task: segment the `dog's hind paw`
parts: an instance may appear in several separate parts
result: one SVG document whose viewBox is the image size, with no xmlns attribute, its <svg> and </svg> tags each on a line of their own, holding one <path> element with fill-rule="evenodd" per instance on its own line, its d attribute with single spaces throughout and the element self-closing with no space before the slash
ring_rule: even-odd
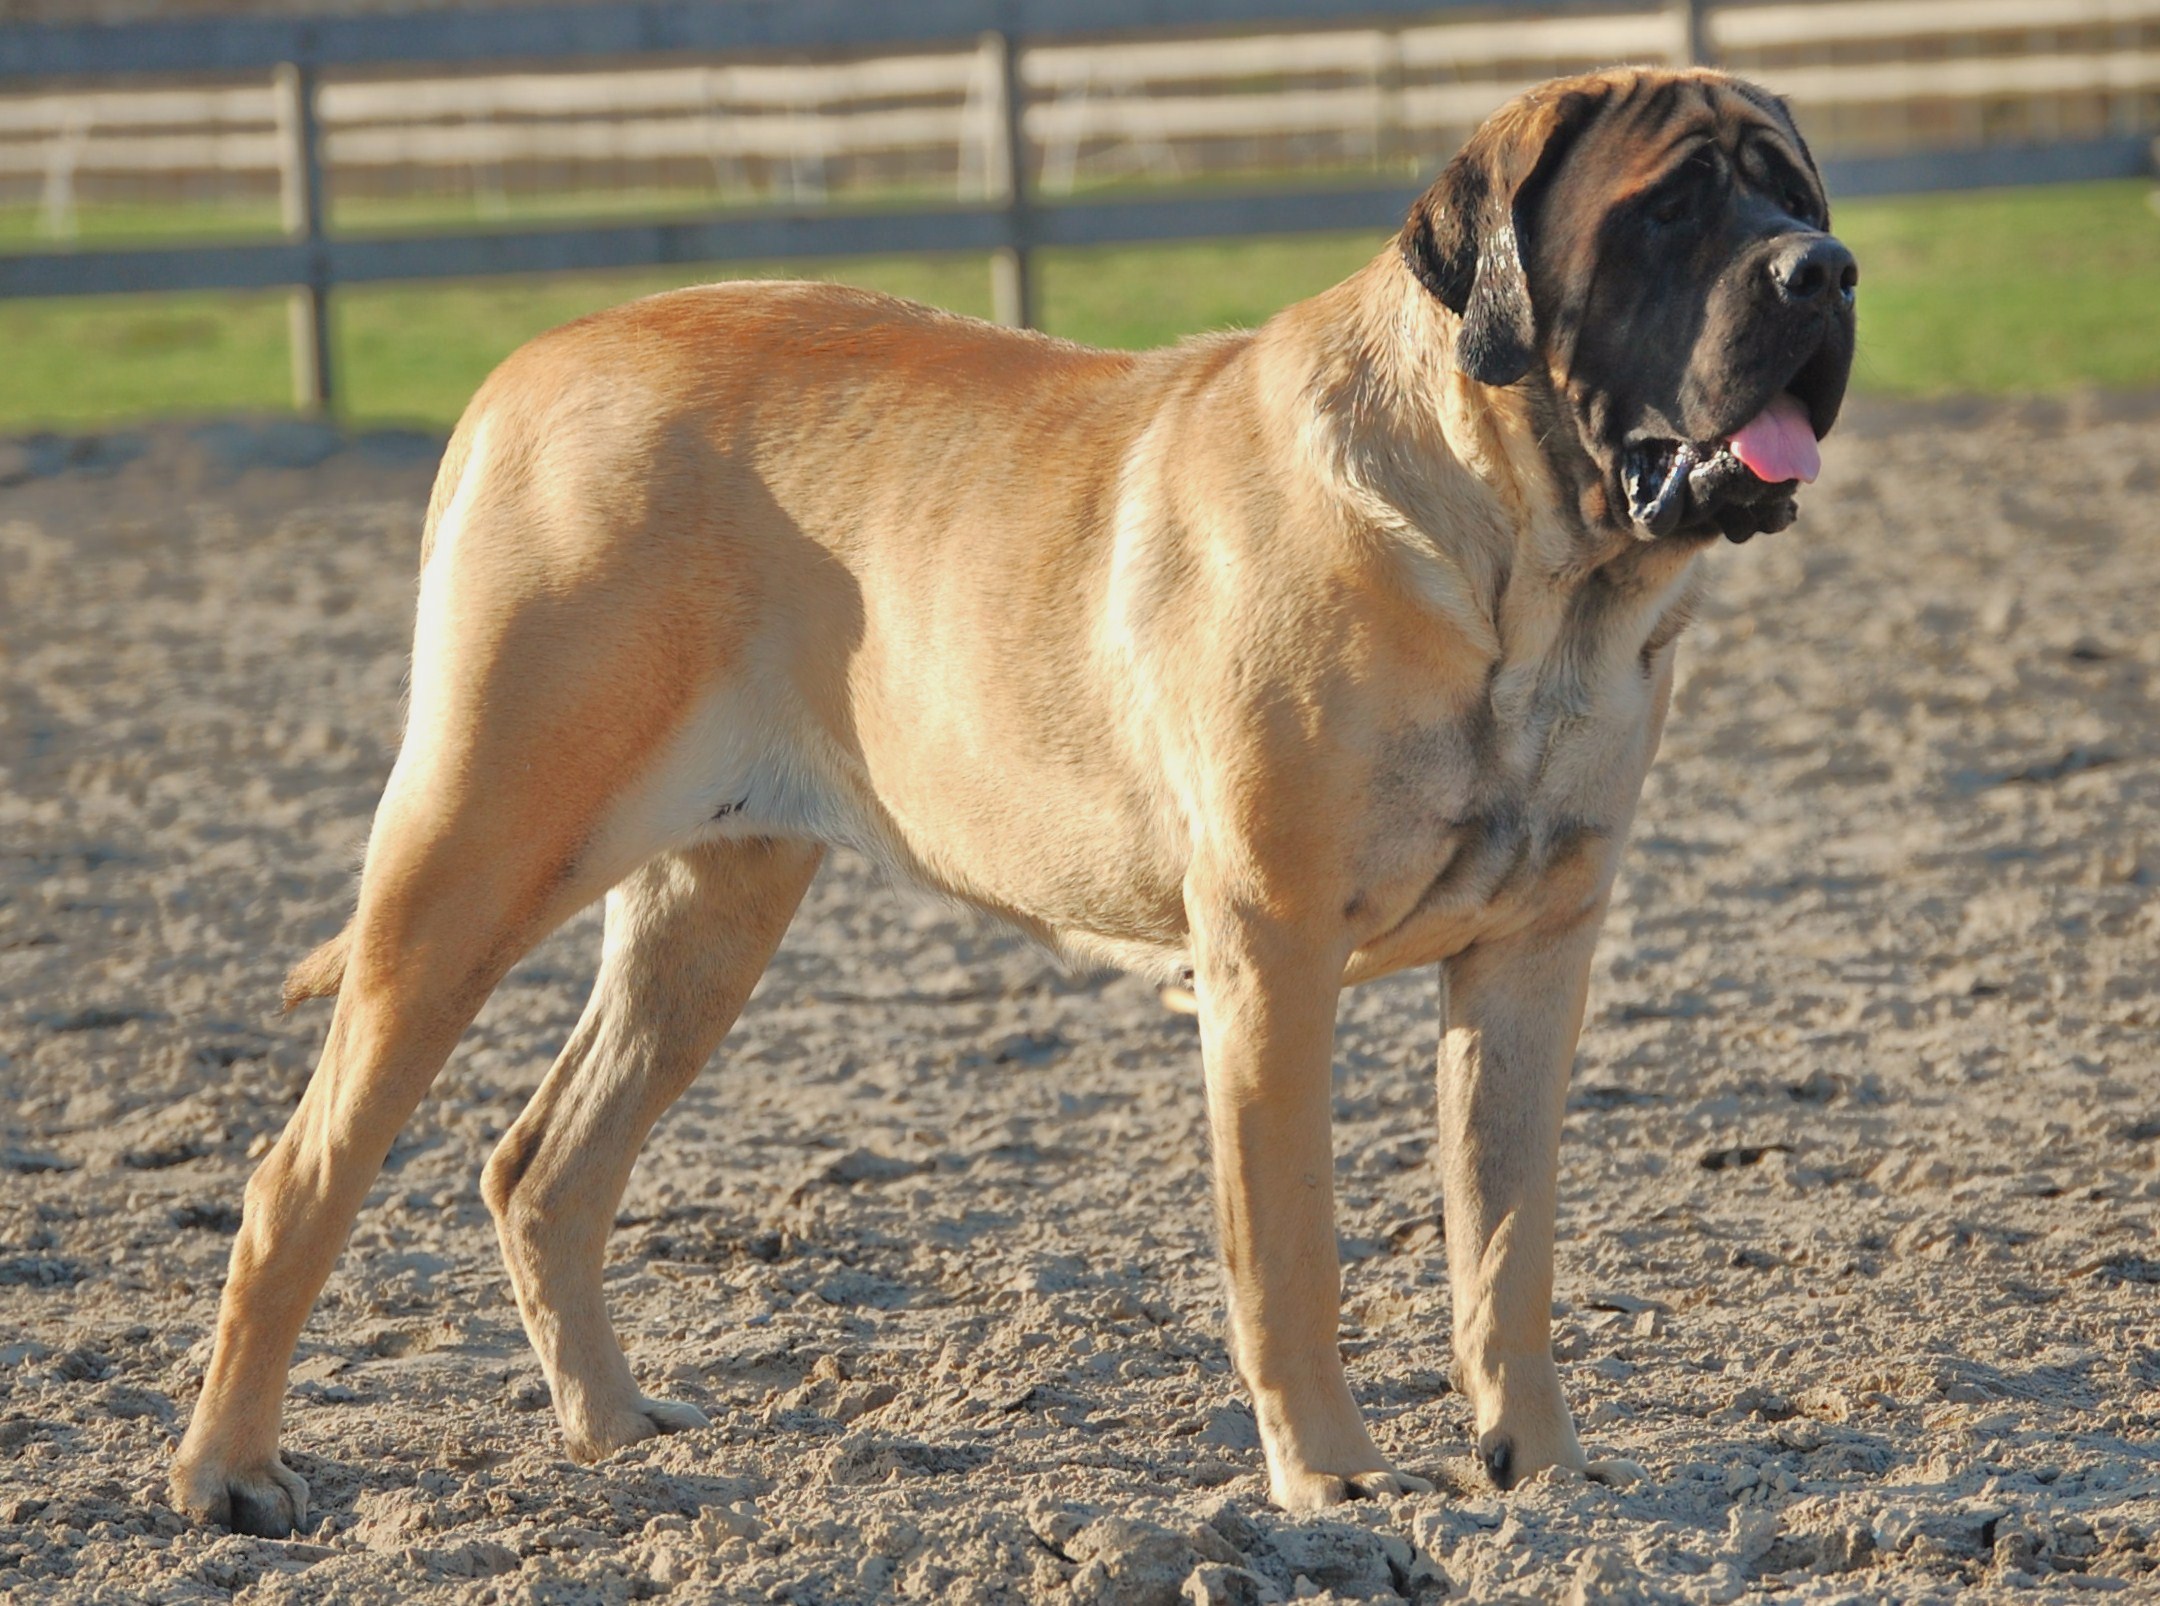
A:
<svg viewBox="0 0 2160 1606">
<path fill-rule="evenodd" d="M 194 1522 L 225 1527 L 236 1533 L 267 1538 L 286 1538 L 300 1529 L 307 1522 L 308 1492 L 306 1481 L 286 1467 L 274 1452 L 266 1464 L 248 1470 L 178 1464 L 172 1474 L 170 1493 L 174 1509 Z"/>
</svg>

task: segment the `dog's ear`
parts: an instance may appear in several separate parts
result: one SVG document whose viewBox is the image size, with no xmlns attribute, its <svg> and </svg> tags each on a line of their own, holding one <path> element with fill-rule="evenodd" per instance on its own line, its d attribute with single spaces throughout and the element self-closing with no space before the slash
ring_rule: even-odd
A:
<svg viewBox="0 0 2160 1606">
<path fill-rule="evenodd" d="M 1412 274 L 1462 321 L 1455 354 L 1458 368 L 1481 383 L 1503 387 L 1522 378 L 1537 360 L 1537 325 L 1525 268 L 1526 237 L 1538 195 L 1575 137 L 1595 114 L 1604 97 L 1588 90 L 1571 89 L 1520 97 L 1485 122 L 1413 208 L 1398 240 Z"/>
</svg>

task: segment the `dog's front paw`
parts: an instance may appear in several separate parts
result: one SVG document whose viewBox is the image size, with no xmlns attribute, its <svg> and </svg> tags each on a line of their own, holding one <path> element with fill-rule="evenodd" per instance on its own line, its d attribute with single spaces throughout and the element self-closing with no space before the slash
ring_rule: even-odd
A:
<svg viewBox="0 0 2160 1606">
<path fill-rule="evenodd" d="M 705 1428 L 712 1425 L 710 1418 L 698 1408 L 685 1402 L 645 1397 L 641 1397 L 640 1411 L 652 1424 L 656 1433 L 665 1434 Z"/>
<path fill-rule="evenodd" d="M 1641 1464 L 1625 1458 L 1614 1457 L 1589 1460 L 1584 1471 L 1591 1482 L 1618 1489 L 1628 1489 L 1649 1481 L 1649 1473 Z"/>
<path fill-rule="evenodd" d="M 307 1521 L 308 1489 L 305 1480 L 285 1466 L 274 1450 L 267 1462 L 251 1467 L 229 1467 L 208 1459 L 178 1461 L 171 1474 L 170 1491 L 173 1509 L 194 1522 L 226 1527 L 236 1533 L 269 1538 L 284 1538 L 299 1530 Z"/>
<path fill-rule="evenodd" d="M 1502 1426 L 1486 1429 L 1476 1443 L 1477 1460 L 1494 1487 L 1501 1491 L 1510 1490 L 1547 1468 L 1563 1467 L 1587 1474 L 1588 1464 L 1562 1406 L 1556 1431 L 1549 1421 L 1519 1429 Z"/>
<path fill-rule="evenodd" d="M 1465 1387 L 1477 1409 L 1476 1459 L 1493 1487 L 1502 1491 L 1511 1490 L 1547 1468 L 1560 1467 L 1583 1473 L 1588 1467 L 1550 1356 L 1542 1353 L 1513 1361 L 1485 1365 L 1463 1364 Z"/>
<path fill-rule="evenodd" d="M 1306 1514 L 1354 1499 L 1392 1498 L 1413 1493 L 1432 1493 L 1434 1486 L 1430 1481 L 1383 1465 L 1373 1469 L 1339 1474 L 1306 1469 L 1279 1469 L 1271 1475 L 1270 1497 L 1274 1504 L 1289 1513 Z"/>
<path fill-rule="evenodd" d="M 571 1458 L 581 1463 L 592 1463 L 628 1446 L 659 1435 L 710 1427 L 710 1419 L 698 1408 L 685 1402 L 639 1396 L 633 1405 L 576 1428 L 565 1426 L 565 1436 Z"/>
</svg>

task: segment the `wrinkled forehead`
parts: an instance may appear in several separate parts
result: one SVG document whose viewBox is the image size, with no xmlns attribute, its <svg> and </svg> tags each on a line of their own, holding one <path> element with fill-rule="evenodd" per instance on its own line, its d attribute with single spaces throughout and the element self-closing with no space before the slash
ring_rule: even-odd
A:
<svg viewBox="0 0 2160 1606">
<path fill-rule="evenodd" d="M 1744 180 L 1779 191 L 1796 182 L 1821 203 L 1821 182 L 1781 102 L 1750 85 L 1726 77 L 1640 74 L 1612 80 L 1603 104 L 1553 177 L 1548 215 L 1567 232 L 1591 232 L 1610 211 L 1653 189 L 1683 165 L 1707 151 L 1717 151 Z"/>
</svg>

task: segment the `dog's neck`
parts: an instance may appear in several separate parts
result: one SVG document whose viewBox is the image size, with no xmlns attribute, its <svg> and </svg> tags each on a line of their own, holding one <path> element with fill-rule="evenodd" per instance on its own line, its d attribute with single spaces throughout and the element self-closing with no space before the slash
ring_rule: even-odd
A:
<svg viewBox="0 0 2160 1606">
<path fill-rule="evenodd" d="M 1563 399 L 1542 373 L 1509 387 L 1488 387 L 1458 370 L 1454 354 L 1460 320 L 1408 271 L 1392 248 L 1342 284 L 1287 311 L 1259 332 L 1254 355 L 1278 376 L 1298 375 L 1302 449 L 1349 518 L 1398 552 L 1409 587 L 1497 660 L 1537 654 L 1584 586 L 1607 586 L 1645 600 L 1672 595 L 1700 549 L 1693 543 L 1645 542 L 1585 519 L 1581 491 L 1564 469 L 1574 439 Z"/>
<path fill-rule="evenodd" d="M 1408 271 L 1397 253 L 1386 252 L 1344 285 L 1355 290 L 1344 310 L 1369 330 L 1392 332 L 1394 338 L 1371 341 L 1373 353 L 1393 369 L 1389 388 L 1398 401 L 1387 426 L 1400 438 L 1427 437 L 1436 425 L 1443 450 L 1424 461 L 1434 477 L 1466 472 L 1508 513 L 1514 567 L 1557 576 L 1587 571 L 1620 556 L 1634 543 L 1630 535 L 1589 521 L 1567 465 L 1576 452 L 1573 422 L 1558 389 L 1540 368 L 1509 387 L 1489 386 L 1461 371 L 1456 358 L 1461 319 Z"/>
</svg>

